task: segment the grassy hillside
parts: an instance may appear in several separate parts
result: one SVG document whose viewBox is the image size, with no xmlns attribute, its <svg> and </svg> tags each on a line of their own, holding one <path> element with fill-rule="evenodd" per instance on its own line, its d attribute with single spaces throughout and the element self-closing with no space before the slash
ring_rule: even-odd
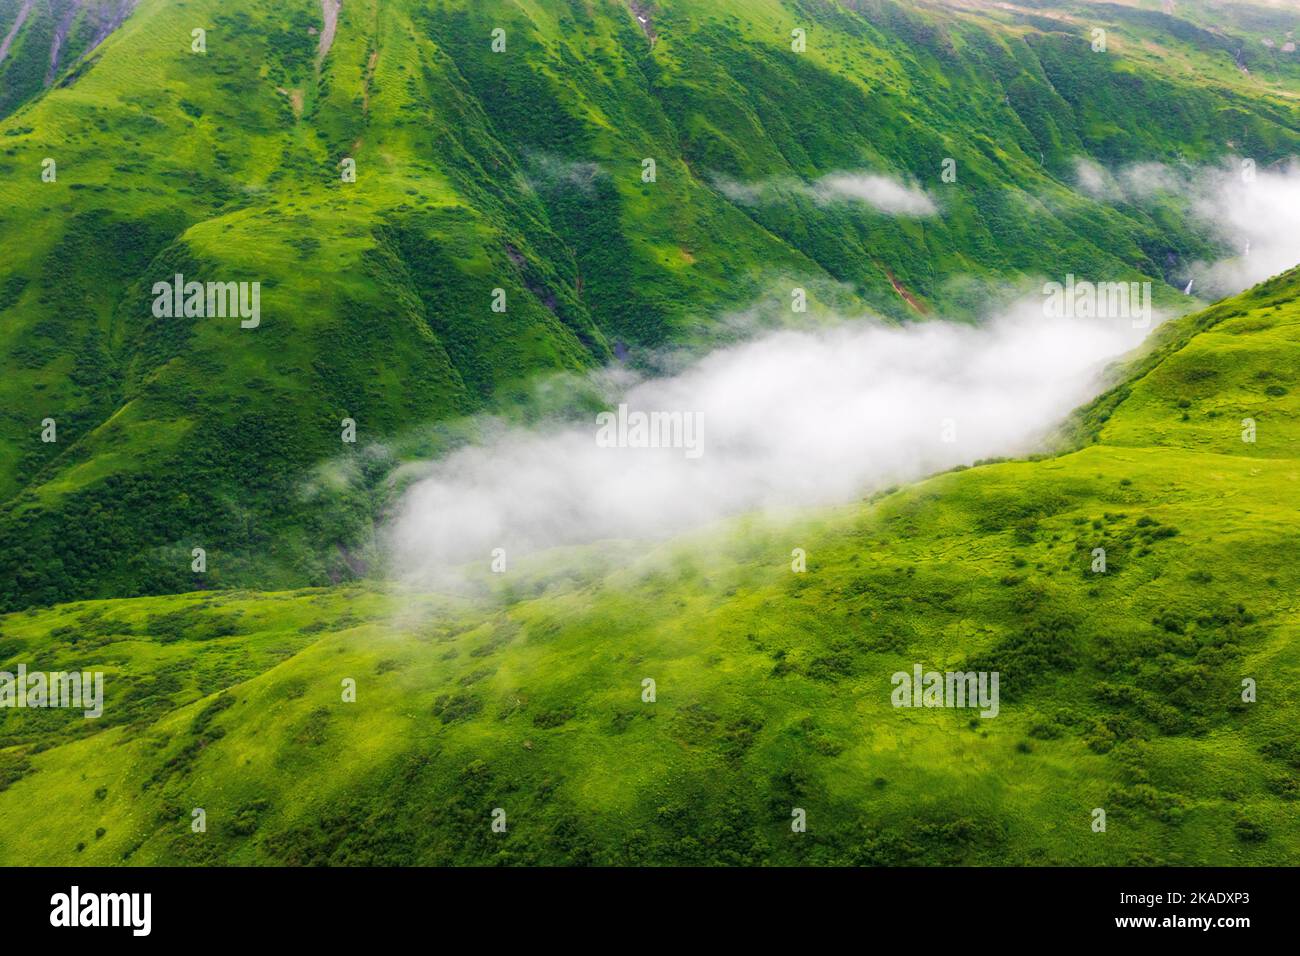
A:
<svg viewBox="0 0 1300 956">
<path fill-rule="evenodd" d="M 342 419 L 356 421 L 359 447 L 397 441 L 408 430 L 487 409 L 516 409 L 536 375 L 587 368 L 663 345 L 703 346 L 725 333 L 738 310 L 780 322 L 796 285 L 808 289 L 813 309 L 914 319 L 920 310 L 970 318 L 991 292 L 1069 272 L 1103 281 L 1165 277 L 1217 250 L 1183 210 L 1100 205 L 1075 190 L 1074 160 L 1215 162 L 1228 153 L 1251 155 L 1263 166 L 1300 151 L 1300 123 L 1288 59 L 1263 57 L 1243 75 L 1219 34 L 1107 8 L 1108 53 L 1092 52 L 1088 17 L 882 0 L 671 0 L 643 6 L 644 26 L 622 0 L 507 2 L 347 0 L 332 34 L 310 0 L 141 0 L 118 26 L 130 4 L 0 0 L 0 36 L 13 36 L 0 72 L 0 558 L 0 609 L 226 586 L 286 588 L 356 579 L 371 564 L 371 525 L 391 460 L 357 455 L 361 490 L 304 501 L 313 465 L 342 453 Z M 180 272 L 192 281 L 261 282 L 261 324 L 254 330 L 224 318 L 154 318 L 151 287 Z M 895 218 L 858 203 L 821 203 L 809 184 L 843 169 L 884 173 L 928 192 L 939 210 L 931 217 Z M 741 201 L 724 183 L 783 185 L 765 202 Z M 36 67 L 66 20 L 67 45 L 38 83 Z M 189 573 L 192 547 L 212 555 L 205 579 Z M 957 182 L 941 180 L 944 158 L 957 160 Z M 791 50 L 791 30 L 806 30 L 806 51 Z M 642 182 L 644 159 L 656 160 L 656 181 Z M 356 160 L 356 182 L 342 181 L 345 159 Z M 42 441 L 46 418 L 55 420 L 58 441 Z M 492 311 L 494 289 L 505 291 L 506 312 Z M 494 29 L 505 30 L 505 50 L 492 52 Z"/>
<path fill-rule="evenodd" d="M 99 722 L 57 711 L 5 711 L 0 730 L 0 863 L 117 863 L 1286 864 L 1300 863 L 1300 752 L 1295 743 L 1300 636 L 1300 457 L 1300 269 L 1164 328 L 1114 388 L 1075 416 L 1076 450 L 1037 460 L 982 464 L 835 511 L 726 523 L 627 564 L 587 551 L 511 571 L 505 602 L 486 606 L 359 587 L 274 593 L 232 592 L 79 603 L 0 617 L 0 666 L 106 668 L 109 700 Z M 892 708 L 891 674 L 923 667 L 1000 671 L 1001 713 L 985 720 L 968 710 Z M 1258 702 L 1242 702 L 1242 679 L 1258 681 Z M 807 811 L 807 833 L 791 832 L 792 809 Z M 792 548 L 807 550 L 807 572 L 791 570 Z M 205 809 L 207 832 L 191 831 L 193 809 Z M 341 700 L 343 679 L 356 680 L 356 702 Z M 1106 572 L 1091 571 L 1097 547 L 1107 550 Z M 506 811 L 506 832 L 491 830 L 494 808 Z M 642 702 L 643 679 L 656 681 L 656 701 Z M 1106 810 L 1106 832 L 1092 831 L 1094 809 Z M 1256 442 L 1241 441 L 1245 418 L 1256 422 Z"/>
</svg>

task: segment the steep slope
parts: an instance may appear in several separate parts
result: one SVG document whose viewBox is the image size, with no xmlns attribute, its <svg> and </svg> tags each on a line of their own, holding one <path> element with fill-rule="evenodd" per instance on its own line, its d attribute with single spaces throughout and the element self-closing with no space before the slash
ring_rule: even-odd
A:
<svg viewBox="0 0 1300 956">
<path fill-rule="evenodd" d="M 67 85 L 75 81 L 100 43 L 122 23 L 135 6 L 137 0 L 0 0 L 0 119 L 12 113 L 23 103 L 56 84 Z"/>
<path fill-rule="evenodd" d="M 700 347 L 727 333 L 737 311 L 780 322 L 795 287 L 808 289 L 813 310 L 971 316 L 990 294 L 1067 271 L 1105 281 L 1180 278 L 1183 263 L 1217 254 L 1211 238 L 1182 211 L 1099 204 L 1075 190 L 1074 159 L 1216 162 L 1227 153 L 1249 153 L 1262 167 L 1300 151 L 1300 113 L 1283 91 L 1287 65 L 1259 67 L 1260 89 L 1204 83 L 1194 67 L 1217 68 L 1224 49 L 1195 39 L 1162 46 L 1118 23 L 1110 53 L 1093 53 L 1084 20 L 955 14 L 946 5 L 778 0 L 676 0 L 647 6 L 650 36 L 622 0 L 475 3 L 348 0 L 325 38 L 328 4 L 144 0 L 65 79 L 31 95 L 0 127 L 0 609 L 222 585 L 281 587 L 328 584 L 363 573 L 386 475 L 407 433 L 486 409 L 516 409 L 538 375 L 586 368 L 662 346 Z M 189 281 L 261 283 L 259 326 L 246 329 L 230 317 L 155 317 L 153 286 L 180 273 Z M 934 215 L 889 216 L 866 202 L 826 198 L 824 176 L 847 171 L 885 175 L 931 196 Z M 311 468 L 343 451 L 344 418 L 356 422 L 362 490 L 324 495 Z M 43 49 L 30 12 L 10 51 Z M 190 574 L 193 547 L 212 555 L 206 578 Z M 72 4 L 85 24 L 110 5 Z M 943 181 L 944 159 L 956 160 L 957 182 Z M 805 30 L 806 50 L 792 49 L 792 31 Z M 20 14 L 9 1 L 0 28 Z"/>
<path fill-rule="evenodd" d="M 1081 448 L 1058 456 L 962 469 L 859 505 L 772 522 L 731 521 L 624 566 L 604 551 L 549 556 L 511 572 L 509 602 L 491 608 L 361 588 L 270 594 L 239 592 L 76 604 L 0 617 L 0 667 L 106 669 L 107 703 L 99 722 L 58 711 L 5 711 L 0 723 L 0 863 L 362 863 L 1296 864 L 1300 859 L 1300 753 L 1296 746 L 1300 565 L 1300 309 L 1300 268 L 1207 310 L 1166 325 L 1113 389 L 1075 417 Z M 891 675 L 914 668 L 1000 672 L 1000 712 L 891 707 Z M 793 810 L 807 811 L 807 833 L 791 832 Z M 807 572 L 791 570 L 794 547 L 808 552 Z M 356 681 L 356 702 L 341 702 L 344 679 Z M 194 808 L 206 811 L 206 833 L 191 829 Z M 506 832 L 491 829 L 496 808 L 506 811 Z M 1242 699 L 1246 678 L 1257 682 L 1257 701 Z M 1255 422 L 1254 442 L 1243 441 L 1243 419 Z"/>
</svg>

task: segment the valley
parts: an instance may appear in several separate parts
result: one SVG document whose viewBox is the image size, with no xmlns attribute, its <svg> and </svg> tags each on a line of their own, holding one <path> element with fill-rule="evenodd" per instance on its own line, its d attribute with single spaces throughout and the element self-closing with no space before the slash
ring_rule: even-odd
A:
<svg viewBox="0 0 1300 956">
<path fill-rule="evenodd" d="M 0 703 L 0 864 L 8 866 L 1294 866 L 1300 858 L 1300 750 L 1295 741 L 1300 638 L 1300 72 L 1295 4 L 1060 0 L 491 0 L 0 0 L 0 674 L 96 674 L 99 712 Z"/>
</svg>

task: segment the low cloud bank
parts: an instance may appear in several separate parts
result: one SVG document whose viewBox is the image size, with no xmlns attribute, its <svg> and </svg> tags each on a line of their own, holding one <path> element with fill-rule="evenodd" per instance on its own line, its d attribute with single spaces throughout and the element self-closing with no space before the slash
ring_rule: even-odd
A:
<svg viewBox="0 0 1300 956">
<path fill-rule="evenodd" d="M 426 584 L 446 579 L 455 565 L 472 562 L 486 569 L 494 549 L 503 548 L 508 558 L 551 546 L 624 538 L 656 538 L 686 531 L 735 513 L 844 502 L 875 489 L 978 459 L 1029 452 L 1051 427 L 1096 391 L 1104 364 L 1137 345 L 1146 331 L 1123 319 L 1045 318 L 1041 300 L 1033 300 L 980 327 L 933 322 L 901 327 L 859 322 L 816 331 L 780 331 L 711 354 L 675 375 L 632 383 L 613 398 L 627 407 L 599 422 L 502 431 L 479 446 L 463 448 L 436 462 L 409 488 L 387 534 L 397 574 Z M 639 430 L 637 412 L 672 416 Z M 674 447 L 645 447 L 648 435 Z"/>
</svg>

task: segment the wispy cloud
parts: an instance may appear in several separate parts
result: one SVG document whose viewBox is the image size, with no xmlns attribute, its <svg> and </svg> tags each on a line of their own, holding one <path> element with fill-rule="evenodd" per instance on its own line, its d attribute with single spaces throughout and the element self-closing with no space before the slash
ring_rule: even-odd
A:
<svg viewBox="0 0 1300 956">
<path fill-rule="evenodd" d="M 1300 161 L 1258 170 L 1247 159 L 1233 158 L 1218 166 L 1175 167 L 1157 163 L 1134 164 L 1111 172 L 1088 160 L 1076 161 L 1078 185 L 1087 194 L 1102 201 L 1145 204 L 1161 198 L 1182 203 L 1189 215 L 1206 226 L 1228 252 L 1221 260 L 1187 263 L 1181 280 L 1193 282 L 1193 290 L 1204 297 L 1217 298 L 1234 294 L 1300 263 Z"/>
<path fill-rule="evenodd" d="M 719 176 L 713 179 L 715 187 L 733 201 L 748 205 L 757 205 L 778 201 L 784 196 L 796 195 L 809 197 L 820 204 L 862 203 L 885 215 L 904 217 L 925 217 L 937 214 L 937 206 L 924 190 L 895 178 L 875 172 L 831 172 L 808 183 L 794 177 L 778 177 L 747 183 Z"/>
<path fill-rule="evenodd" d="M 1110 201 L 1117 201 L 1124 198 L 1122 190 L 1114 178 L 1104 167 L 1089 159 L 1080 157 L 1075 159 L 1076 184 L 1082 192 L 1094 199 Z"/>
<path fill-rule="evenodd" d="M 598 180 L 608 174 L 600 164 L 595 162 L 571 160 L 546 151 L 531 151 L 527 157 L 527 183 L 532 188 L 571 188 L 586 193 L 591 191 Z"/>
<path fill-rule="evenodd" d="M 1260 171 L 1252 179 L 1244 177 L 1240 170 L 1223 170 L 1208 183 L 1194 187 L 1193 200 L 1196 214 L 1215 229 L 1217 233 L 1234 253 L 1216 262 L 1193 264 L 1191 271 L 1203 293 L 1215 297 L 1231 294 L 1251 286 L 1300 263 L 1300 163 L 1293 163 L 1284 169 Z"/>
</svg>

